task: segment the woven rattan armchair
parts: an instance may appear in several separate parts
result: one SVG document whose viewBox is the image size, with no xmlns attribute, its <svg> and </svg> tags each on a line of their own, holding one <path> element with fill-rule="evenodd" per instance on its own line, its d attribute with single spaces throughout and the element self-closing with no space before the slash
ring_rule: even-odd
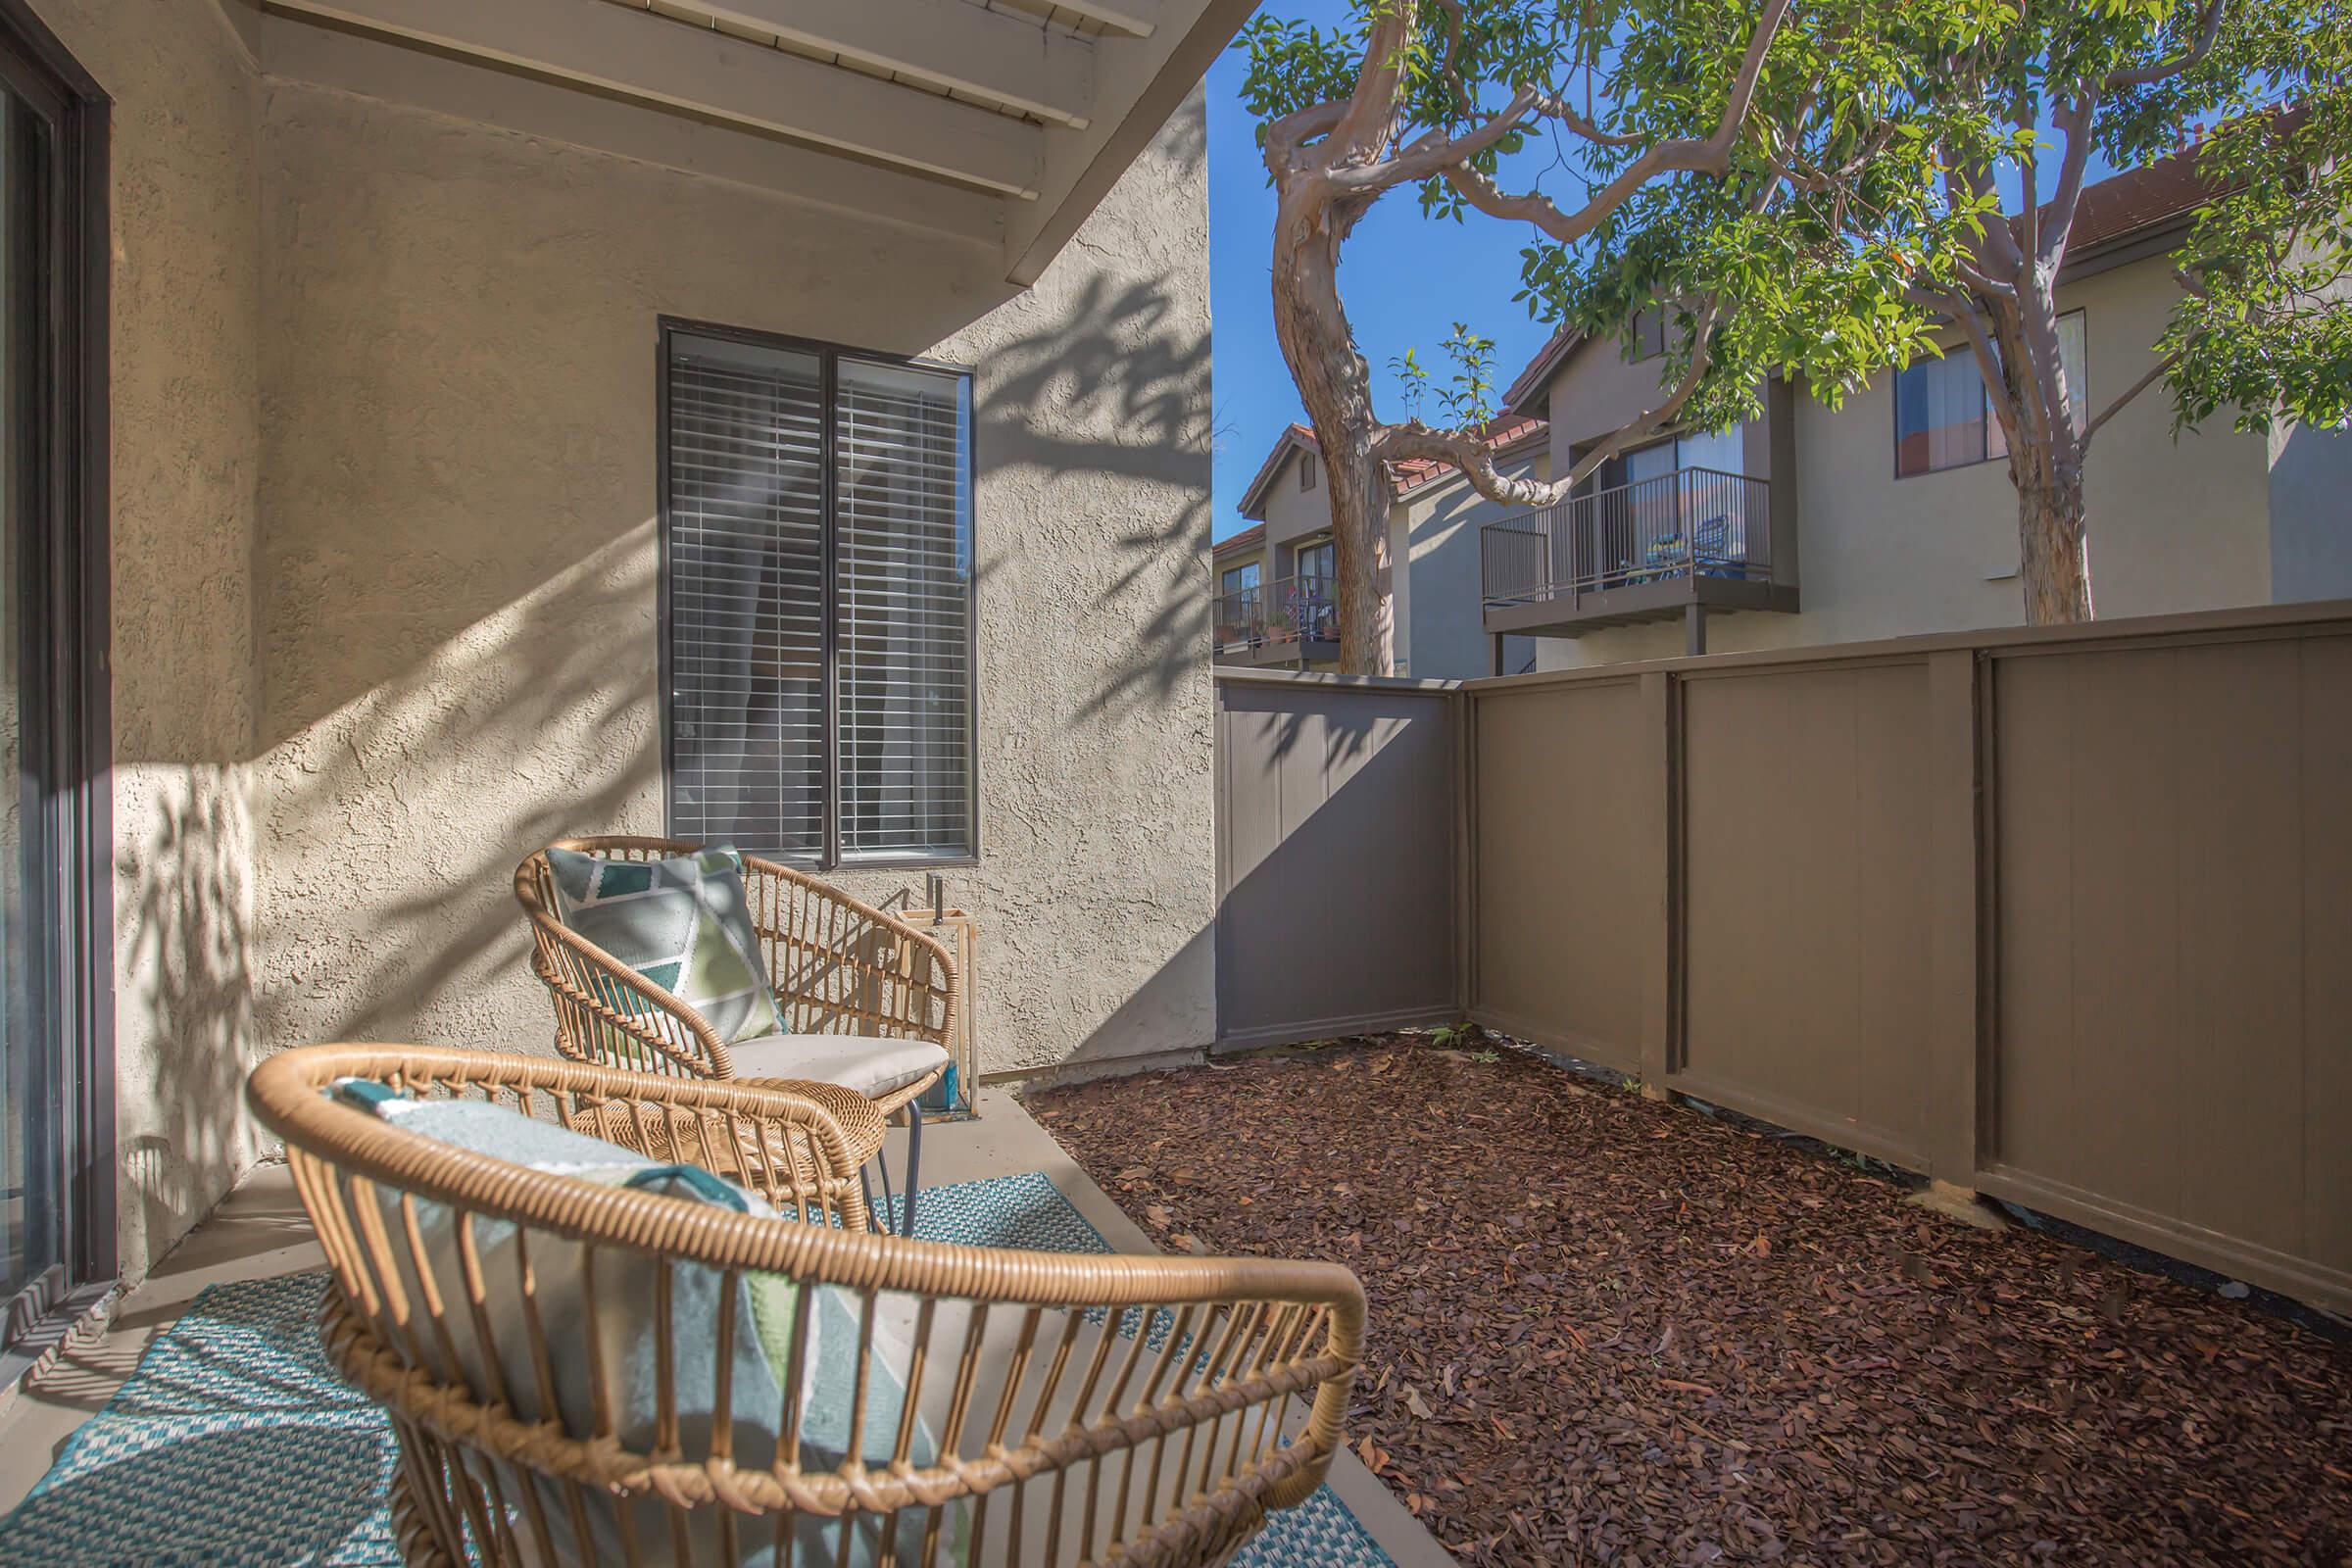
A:
<svg viewBox="0 0 2352 1568">
<path fill-rule="evenodd" d="M 947 946 L 920 929 L 788 866 L 745 856 L 746 895 L 786 1028 L 794 1035 L 848 1034 L 930 1042 L 945 1049 L 961 1003 L 958 977 Z M 565 927 L 558 916 L 550 864 L 544 850 L 526 858 L 515 870 L 514 892 L 529 919 L 534 939 L 533 970 L 551 994 L 557 1017 L 557 1048 L 566 1057 L 632 1070 L 721 1079 L 758 1076 L 739 1072 L 733 1052 L 696 1009 Z M 560 841 L 553 847 L 612 858 L 643 860 L 692 854 L 700 844 L 648 837 L 594 837 Z M 874 1099 L 885 1115 L 909 1105 L 944 1074 L 945 1063 Z"/>
<path fill-rule="evenodd" d="M 334 1271 L 321 1336 L 341 1373 L 389 1411 L 400 1441 L 393 1520 L 410 1564 L 509 1563 L 1105 1563 L 1184 1565 L 1220 1563 L 1273 1509 L 1301 1502 L 1322 1480 L 1338 1443 L 1362 1342 L 1363 1297 L 1354 1276 L 1333 1263 L 1038 1253 L 938 1245 L 757 1214 L 534 1170 L 446 1145 L 323 1091 L 352 1076 L 412 1097 L 491 1098 L 666 1161 L 689 1150 L 761 1150 L 752 1186 L 798 1213 L 854 1203 L 845 1152 L 813 1102 L 777 1089 L 613 1072 L 545 1058 L 407 1047 L 338 1045 L 290 1049 L 254 1071 L 248 1095 L 261 1120 L 284 1138 L 294 1180 Z M 776 1276 L 805 1302 L 846 1300 L 847 1331 L 804 1329 L 833 1307 L 798 1306 L 773 1427 L 756 1425 L 728 1375 L 742 1343 L 738 1294 Z M 653 1305 L 652 1329 L 610 1355 L 613 1317 Z M 811 1460 L 819 1428 L 848 1431 L 839 1464 Z M 854 1389 L 843 1409 L 810 1409 L 804 1390 Z M 623 1420 L 613 1415 L 651 1388 L 659 1404 Z M 894 1343 L 879 1321 L 912 1325 Z"/>
</svg>

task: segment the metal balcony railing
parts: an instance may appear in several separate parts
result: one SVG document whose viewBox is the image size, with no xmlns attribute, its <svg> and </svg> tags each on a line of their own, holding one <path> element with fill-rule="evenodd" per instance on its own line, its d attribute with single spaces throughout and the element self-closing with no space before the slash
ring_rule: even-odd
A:
<svg viewBox="0 0 2352 1568">
<path fill-rule="evenodd" d="M 1518 604 L 1676 578 L 1710 577 L 1763 581 L 1771 579 L 1769 483 L 1764 479 L 1694 467 L 1588 495 L 1576 496 L 1546 509 L 1487 525 L 1481 531 L 1482 598 L 1488 606 Z"/>
<path fill-rule="evenodd" d="M 1323 575 L 1299 574 L 1217 595 L 1215 607 L 1214 650 L 1221 654 L 1238 654 L 1273 645 L 1338 639 L 1338 621 L 1333 580 Z"/>
</svg>

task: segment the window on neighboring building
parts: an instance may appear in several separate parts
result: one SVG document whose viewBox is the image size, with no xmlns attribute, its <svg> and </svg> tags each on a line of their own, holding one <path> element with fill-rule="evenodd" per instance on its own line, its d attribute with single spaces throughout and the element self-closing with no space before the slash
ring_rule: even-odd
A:
<svg viewBox="0 0 2352 1568">
<path fill-rule="evenodd" d="M 2005 435 L 1989 409 L 1976 357 L 1964 347 L 1951 350 L 1941 359 L 1922 361 L 1899 372 L 1896 383 L 1895 476 L 1906 477 L 1978 463 L 2006 454 Z M 2089 398 L 2083 311 L 2077 310 L 2061 317 L 2057 322 L 2062 366 L 2078 423 L 2084 419 Z"/>
<path fill-rule="evenodd" d="M 1666 349 L 1666 316 L 1662 309 L 1653 308 L 1637 313 L 1634 322 L 1633 342 L 1626 355 L 1630 361 L 1638 362 L 1661 355 Z"/>
<path fill-rule="evenodd" d="M 1221 580 L 1222 592 L 1230 596 L 1257 589 L 1260 585 L 1261 575 L 1261 564 L 1255 562 L 1223 571 Z"/>
<path fill-rule="evenodd" d="M 1298 468 L 1299 479 L 1298 488 L 1302 491 L 1313 491 L 1317 484 L 1317 458 L 1313 452 L 1301 452 Z"/>
<path fill-rule="evenodd" d="M 673 835 L 805 863 L 969 858 L 976 850 L 971 671 L 972 552 L 969 375 L 817 346 L 667 331 L 663 552 L 669 815 Z"/>
<path fill-rule="evenodd" d="M 1328 584 L 1335 575 L 1335 546 L 1329 540 L 1317 544 L 1299 548 L 1296 554 L 1297 575 L 1319 579 Z"/>
</svg>

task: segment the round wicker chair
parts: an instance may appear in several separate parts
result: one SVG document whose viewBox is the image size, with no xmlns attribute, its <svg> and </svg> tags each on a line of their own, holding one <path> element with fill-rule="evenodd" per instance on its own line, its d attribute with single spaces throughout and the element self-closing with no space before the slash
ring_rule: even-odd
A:
<svg viewBox="0 0 2352 1568">
<path fill-rule="evenodd" d="M 786 1029 L 796 1035 L 844 1033 L 928 1041 L 945 1049 L 960 1003 L 959 980 L 947 946 L 918 928 L 788 866 L 746 856 L 744 859 L 747 900 Z M 517 866 L 514 889 L 534 932 L 533 971 L 548 989 L 556 1010 L 558 1051 L 569 1058 L 631 1070 L 720 1079 L 739 1077 L 733 1054 L 701 1012 L 565 927 L 557 915 L 552 872 L 544 849 Z M 703 845 L 652 837 L 609 836 L 561 840 L 551 847 L 618 859 L 645 860 L 691 854 Z M 906 1106 L 941 1079 L 944 1065 L 873 1099 L 886 1116 Z"/>
<path fill-rule="evenodd" d="M 1336 1448 L 1362 1345 L 1360 1285 L 1340 1265 L 1264 1260 L 1077 1255 L 942 1246 L 859 1230 L 853 1155 L 814 1101 L 777 1089 L 613 1072 L 546 1058 L 400 1046 L 333 1045 L 287 1050 L 253 1072 L 248 1097 L 262 1120 L 284 1138 L 296 1185 L 334 1271 L 321 1335 L 341 1373 L 389 1411 L 400 1441 L 393 1514 L 410 1564 L 643 1562 L 1214 1564 L 1321 1482 Z M 408 1097 L 490 1100 L 660 1159 L 751 1149 L 743 1183 L 800 1218 L 777 1218 L 531 1169 L 440 1142 L 324 1092 L 345 1077 L 372 1081 Z M 744 1396 L 745 1292 L 796 1290 L 787 1369 L 775 1369 L 764 1413 Z M 847 1433 L 828 1463 L 818 1432 Z"/>
</svg>

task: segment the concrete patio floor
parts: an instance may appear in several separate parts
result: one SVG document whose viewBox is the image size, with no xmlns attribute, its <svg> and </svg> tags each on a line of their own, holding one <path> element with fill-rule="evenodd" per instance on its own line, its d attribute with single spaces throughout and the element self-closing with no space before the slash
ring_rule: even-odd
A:
<svg viewBox="0 0 2352 1568">
<path fill-rule="evenodd" d="M 0 1512 L 15 1506 L 50 1467 L 76 1427 L 103 1406 L 133 1369 L 147 1346 L 175 1322 L 200 1292 L 211 1285 L 321 1268 L 324 1261 L 282 1163 L 260 1166 L 122 1302 L 107 1333 L 92 1342 L 69 1346 L 58 1361 L 0 1411 Z M 1151 1253 L 1158 1249 L 1004 1089 L 982 1089 L 977 1120 L 927 1126 L 921 1173 L 925 1187 L 1031 1171 L 1044 1172 L 1093 1226 L 1120 1252 Z M 1329 1481 L 1334 1491 L 1400 1568 L 1440 1568 L 1455 1561 L 1351 1452 L 1337 1454 Z M 889 1153 L 893 1171 L 902 1168 L 904 1133 L 893 1131 Z"/>
</svg>

